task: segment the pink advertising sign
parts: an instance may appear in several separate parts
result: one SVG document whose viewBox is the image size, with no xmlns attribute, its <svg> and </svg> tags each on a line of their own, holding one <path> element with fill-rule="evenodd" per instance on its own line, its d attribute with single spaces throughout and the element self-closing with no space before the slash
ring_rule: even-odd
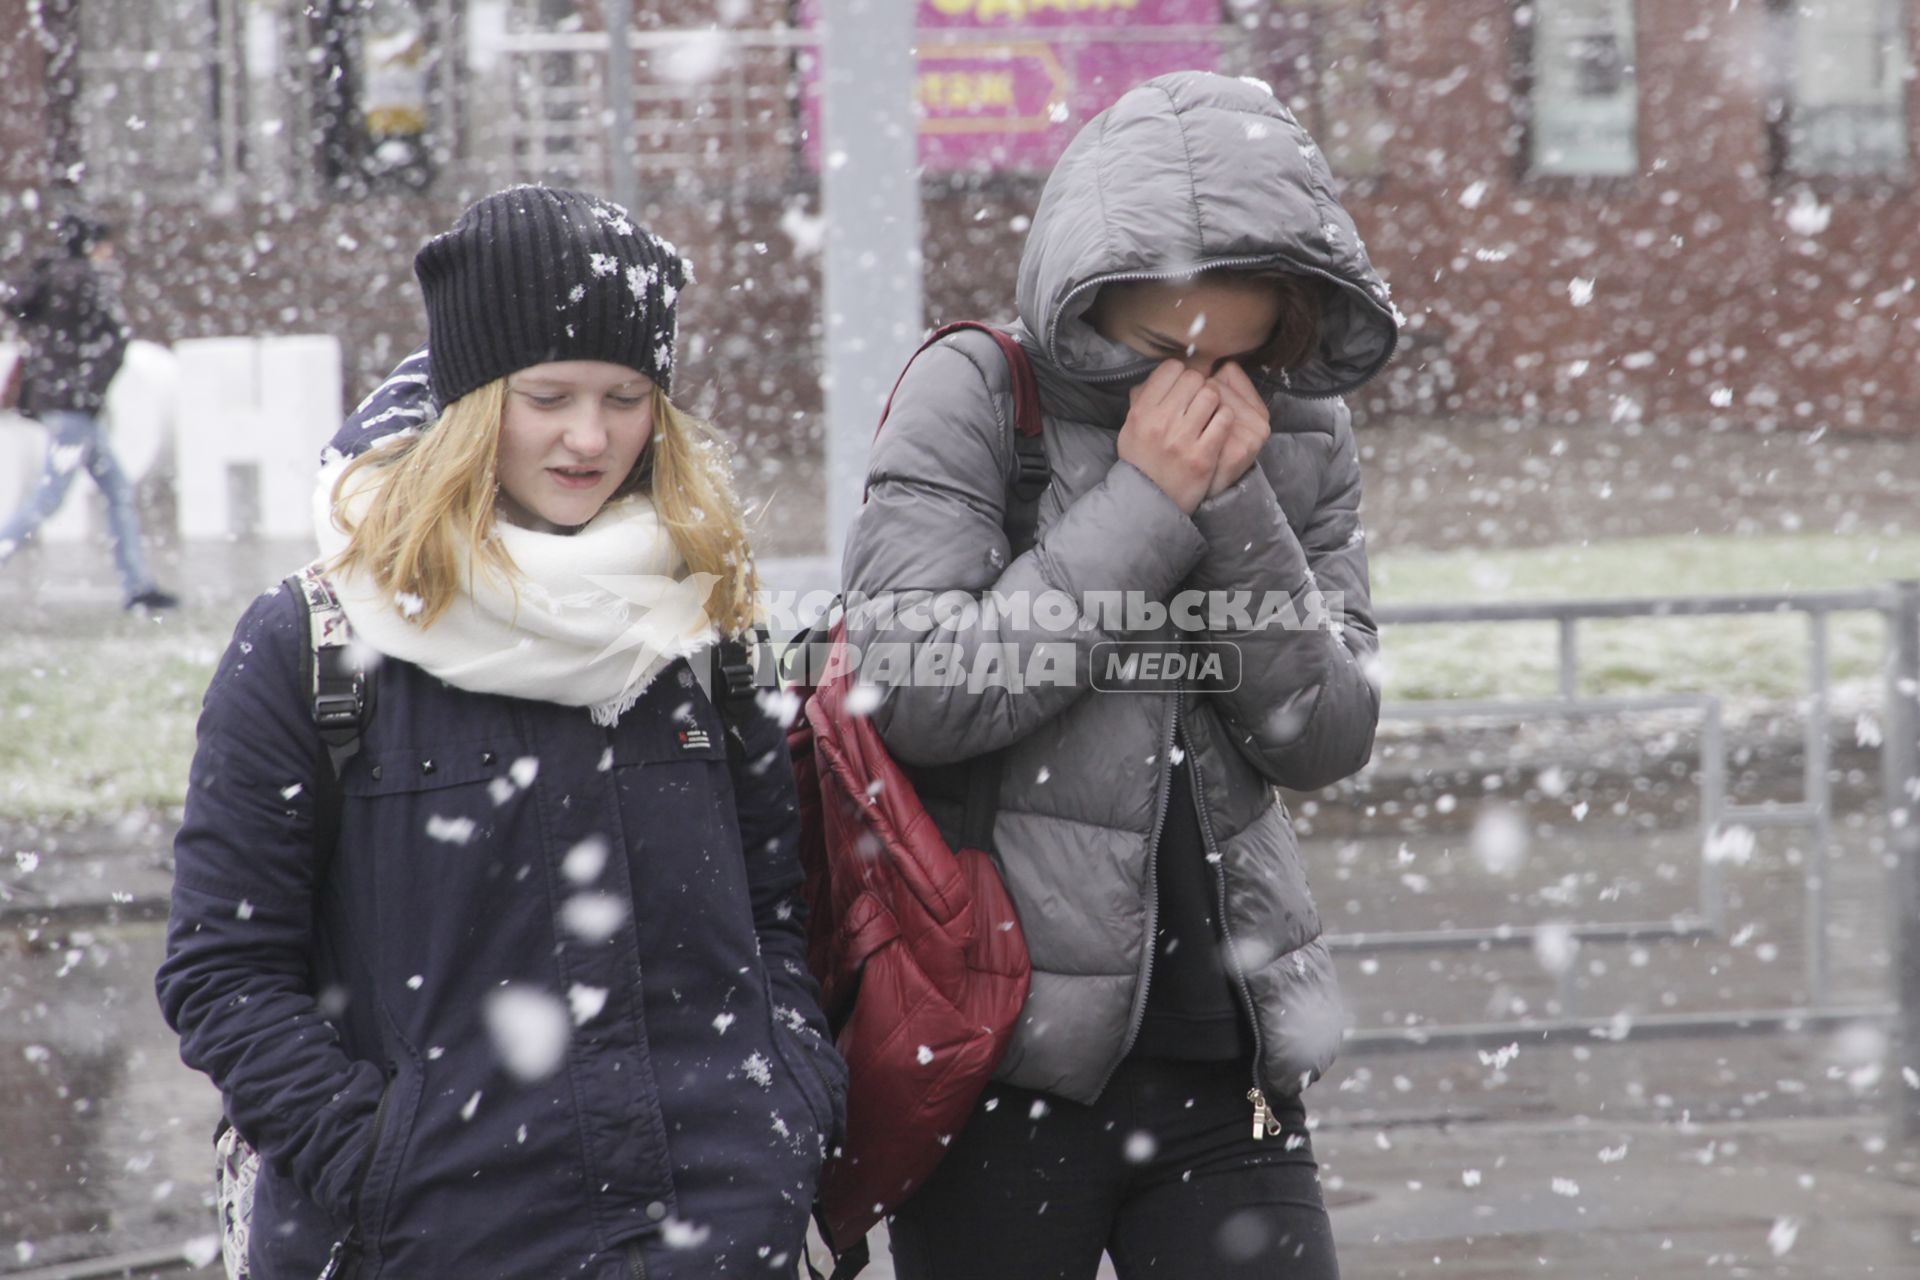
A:
<svg viewBox="0 0 1920 1280">
<path fill-rule="evenodd" d="M 1219 0 L 919 0 L 916 99 L 921 163 L 932 171 L 1048 170 L 1079 127 L 1135 83 L 1173 70 L 1216 70 Z M 808 161 L 817 167 L 820 112 L 816 59 L 802 59 Z M 812 29 L 818 22 L 817 0 L 802 0 L 801 19 Z"/>
</svg>

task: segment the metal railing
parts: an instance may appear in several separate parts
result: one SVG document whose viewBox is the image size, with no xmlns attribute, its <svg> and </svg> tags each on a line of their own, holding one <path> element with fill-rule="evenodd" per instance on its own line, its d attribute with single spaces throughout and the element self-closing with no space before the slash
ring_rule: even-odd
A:
<svg viewBox="0 0 1920 1280">
<path fill-rule="evenodd" d="M 1348 1045 L 1363 1052 L 1414 1048 L 1654 1038 L 1820 1028 L 1862 1022 L 1884 1025 L 1892 1033 L 1895 1115 L 1902 1133 L 1920 1135 L 1920 581 L 1869 589 L 1697 597 L 1384 607 L 1377 612 L 1382 627 L 1550 622 L 1559 630 L 1556 698 L 1387 703 L 1382 718 L 1423 722 L 1615 715 L 1654 711 L 1693 711 L 1700 714 L 1700 861 L 1698 909 L 1661 922 L 1580 922 L 1566 927 L 1573 938 L 1607 944 L 1653 938 L 1711 938 L 1726 933 L 1726 889 L 1714 842 L 1735 826 L 1797 828 L 1809 835 L 1802 874 L 1807 1003 L 1800 1006 L 1731 1011 L 1587 1018 L 1572 1013 L 1573 990 L 1563 977 L 1561 1016 L 1504 1022 L 1359 1029 L 1349 1033 Z M 1726 743 L 1721 701 L 1714 696 L 1594 697 L 1580 693 L 1580 626 L 1598 620 L 1699 618 L 1798 615 L 1806 619 L 1807 653 L 1802 744 L 1802 795 L 1789 803 L 1734 804 L 1727 797 Z M 1887 869 L 1894 956 L 1893 999 L 1885 1003 L 1837 1004 L 1831 1000 L 1828 869 L 1832 835 L 1830 623 L 1834 613 L 1878 612 L 1886 626 L 1882 794 L 1889 841 Z M 1494 927 L 1329 935 L 1329 945 L 1345 952 L 1531 945 L 1542 925 L 1503 925 Z"/>
</svg>

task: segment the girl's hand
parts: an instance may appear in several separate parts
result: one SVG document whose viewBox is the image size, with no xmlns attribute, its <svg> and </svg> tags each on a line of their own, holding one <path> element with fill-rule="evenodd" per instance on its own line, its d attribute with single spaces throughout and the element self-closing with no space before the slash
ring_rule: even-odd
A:
<svg viewBox="0 0 1920 1280">
<path fill-rule="evenodd" d="M 1169 358 L 1130 392 L 1130 410 L 1118 438 L 1119 457 L 1141 470 L 1188 515 L 1207 495 L 1218 466 L 1223 442 L 1234 416 L 1224 405 L 1222 389 L 1211 379 Z"/>
<path fill-rule="evenodd" d="M 1218 392 L 1224 410 L 1230 415 L 1230 422 L 1223 434 L 1222 446 L 1205 497 L 1216 496 L 1237 482 L 1252 466 L 1271 434 L 1269 407 L 1259 394 L 1242 367 L 1236 361 L 1223 363 L 1207 384 Z"/>
</svg>

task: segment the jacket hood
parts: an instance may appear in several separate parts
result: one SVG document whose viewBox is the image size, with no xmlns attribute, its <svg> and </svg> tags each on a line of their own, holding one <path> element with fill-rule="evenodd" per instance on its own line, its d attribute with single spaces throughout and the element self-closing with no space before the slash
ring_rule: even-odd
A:
<svg viewBox="0 0 1920 1280">
<path fill-rule="evenodd" d="M 429 383 L 429 348 L 422 346 L 414 350 L 358 406 L 337 431 L 322 456 L 323 464 L 337 457 L 353 458 L 394 434 L 422 429 L 438 416 L 439 408 L 432 396 Z"/>
<path fill-rule="evenodd" d="M 1070 144 L 1046 184 L 1020 263 L 1017 298 L 1020 316 L 1047 359 L 1075 379 L 1122 384 L 1143 377 L 1158 363 L 1098 335 L 1082 318 L 1102 283 L 1137 278 L 1178 279 L 1225 267 L 1314 275 L 1331 282 L 1318 354 L 1268 388 L 1306 397 L 1338 396 L 1364 384 L 1390 360 L 1397 341 L 1399 317 L 1350 217 L 1333 193 L 1331 171 L 1309 134 L 1263 84 L 1210 73 L 1184 72 L 1147 80 L 1088 123 Z"/>
</svg>

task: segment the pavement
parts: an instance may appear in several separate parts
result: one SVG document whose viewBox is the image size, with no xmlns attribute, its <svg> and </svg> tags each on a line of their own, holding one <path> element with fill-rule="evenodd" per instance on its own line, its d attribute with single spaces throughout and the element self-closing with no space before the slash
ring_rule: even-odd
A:
<svg viewBox="0 0 1920 1280">
<path fill-rule="evenodd" d="M 1920 1277 L 1920 1145 L 1901 1139 L 1888 1116 L 1905 1084 L 1877 1073 L 1878 1032 L 1864 1026 L 1838 1032 L 1537 1048 L 1520 1035 L 1507 1053 L 1459 1049 L 1353 1053 L 1308 1095 L 1317 1123 L 1314 1138 L 1346 1277 L 1602 1280 L 1711 1277 Z M 0 833 L 0 1091 L 11 1103 L 0 1111 L 0 1274 L 36 1280 L 197 1274 L 182 1257 L 208 1247 L 207 1143 L 219 1102 L 209 1084 L 180 1065 L 149 991 L 163 940 L 166 831 L 131 819 L 119 828 Z M 1424 957 L 1381 956 L 1385 974 L 1344 953 L 1340 959 L 1357 1020 L 1377 1026 L 1412 988 L 1427 1007 L 1444 1010 L 1462 985 L 1482 1001 L 1474 969 L 1485 956 L 1435 966 Z M 1656 957 L 1651 980 L 1685 990 L 1677 962 Z M 870 1278 L 888 1280 L 893 1272 L 881 1238 Z M 1871 983 L 1873 966 L 1861 960 L 1848 982 Z"/>
<path fill-rule="evenodd" d="M 1885 1028 L 1867 1023 L 1804 1033 L 1566 1045 L 1354 1052 L 1308 1095 L 1345 1276 L 1587 1280 L 1717 1277 L 1920 1277 L 1920 1145 L 1901 1136 L 1891 1116 L 1914 1085 L 1883 1073 Z M 207 1246 L 207 1141 L 219 1102 L 210 1085 L 181 1066 L 150 992 L 162 941 L 168 832 L 138 816 L 102 828 L 0 828 L 0 1097 L 0 1274 L 43 1280 L 195 1274 L 181 1259 Z M 1737 909 L 1776 949 L 1725 941 L 1587 951 L 1588 1006 L 1708 1007 L 1725 1000 L 1795 1003 L 1797 880 L 1791 849 L 1765 846 L 1734 876 Z M 1528 885 L 1492 886 L 1471 879 L 1471 859 L 1448 859 L 1459 836 L 1430 828 L 1423 839 L 1325 837 L 1309 853 L 1326 911 L 1366 903 L 1366 919 L 1469 921 L 1475 908 L 1525 915 L 1541 906 Z M 1456 1019 L 1548 1007 L 1556 988 L 1523 949 L 1466 954 L 1344 952 L 1339 959 L 1358 1023 L 1378 1029 L 1422 1012 Z M 104 548 L 33 549 L 0 571 L 0 632 L 143 625 L 123 618 Z M 195 620 L 223 630 L 247 598 L 305 560 L 302 545 L 222 543 L 158 549 L 155 566 Z M 1843 831 L 1834 881 L 1838 997 L 1885 1001 L 1886 932 L 1876 913 L 1873 831 Z M 1567 864 L 1540 868 L 1543 894 L 1569 865 L 1588 882 L 1645 894 L 1630 915 L 1656 919 L 1688 890 L 1661 871 L 1698 852 L 1688 831 L 1570 844 Z M 774 585 L 815 586 L 823 560 L 769 562 Z M 1428 882 L 1416 893 L 1401 882 L 1405 854 Z M 868 1276 L 888 1280 L 893 1271 L 882 1247 Z"/>
</svg>

